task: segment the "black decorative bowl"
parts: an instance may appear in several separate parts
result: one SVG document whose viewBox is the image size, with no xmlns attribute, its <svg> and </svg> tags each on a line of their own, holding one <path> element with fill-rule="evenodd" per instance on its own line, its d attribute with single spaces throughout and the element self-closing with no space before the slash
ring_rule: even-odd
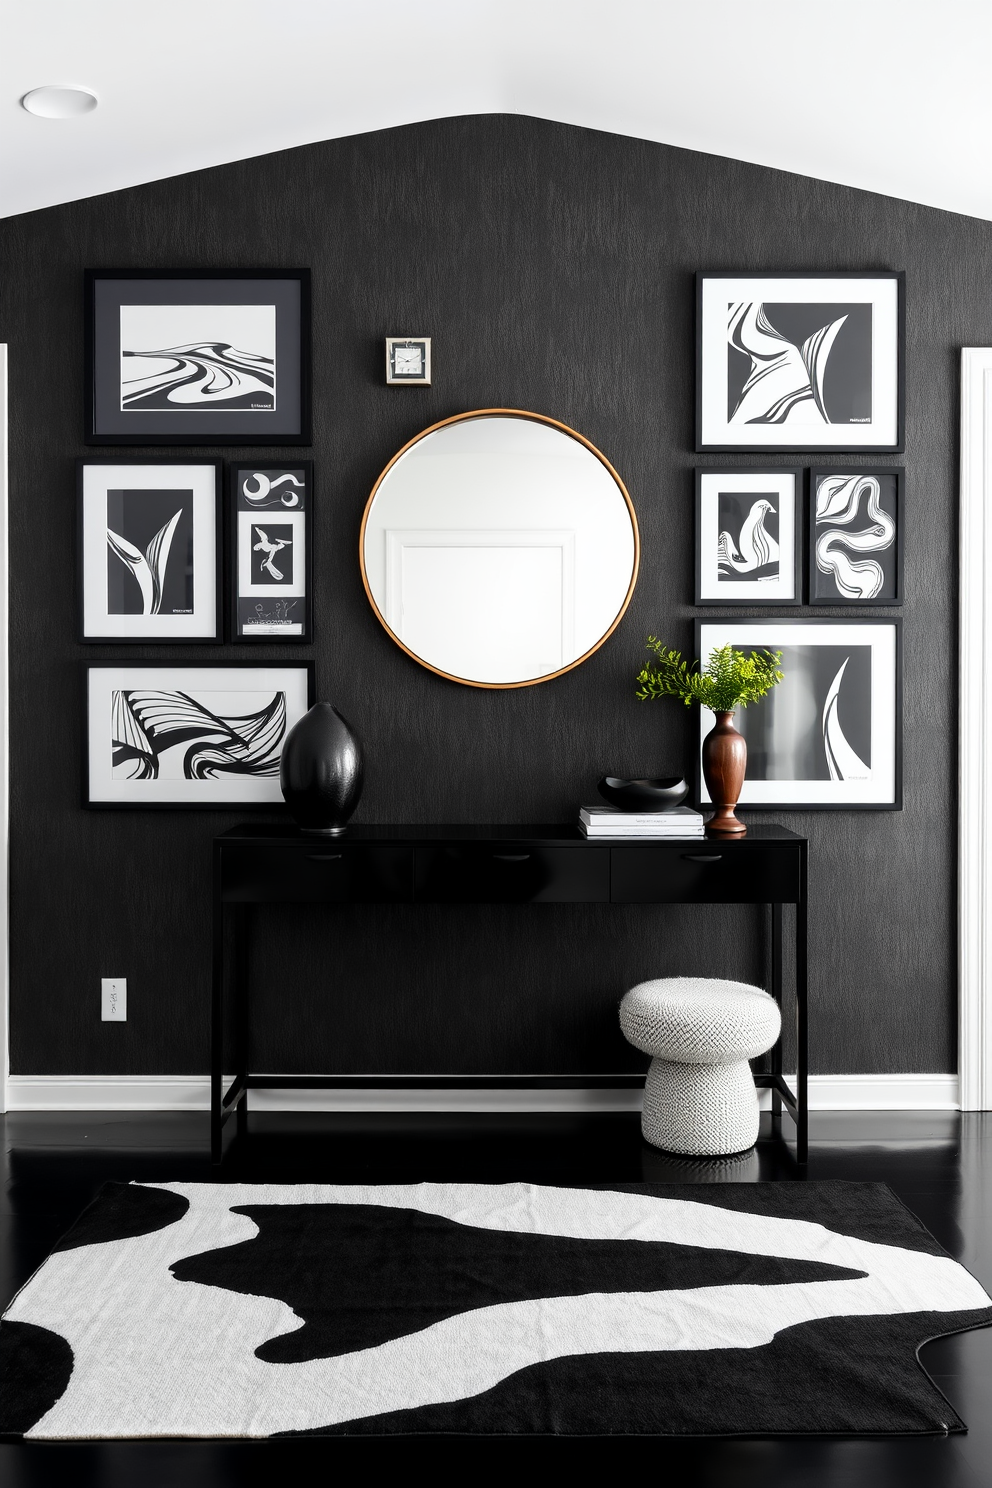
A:
<svg viewBox="0 0 992 1488">
<path fill-rule="evenodd" d="M 607 776 L 600 780 L 598 787 L 601 796 L 612 805 L 623 811 L 636 812 L 661 812 L 670 811 L 682 804 L 688 794 L 688 787 L 684 779 L 676 777 L 625 780 Z"/>
</svg>

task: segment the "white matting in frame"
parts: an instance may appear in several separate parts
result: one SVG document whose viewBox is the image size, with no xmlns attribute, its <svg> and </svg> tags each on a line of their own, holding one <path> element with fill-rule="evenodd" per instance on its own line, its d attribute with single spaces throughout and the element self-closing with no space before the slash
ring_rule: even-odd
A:
<svg viewBox="0 0 992 1488">
<path fill-rule="evenodd" d="M 285 596 L 302 598 L 306 593 L 306 514 L 302 512 L 286 512 L 258 513 L 239 511 L 237 515 L 238 531 L 238 598 Z M 296 625 L 295 630 L 302 631 L 302 625 Z"/>
<path fill-rule="evenodd" d="M 900 273 L 854 274 L 702 274 L 697 275 L 697 448 L 701 450 L 848 450 L 897 451 L 903 446 L 902 337 L 904 276 Z"/>
<path fill-rule="evenodd" d="M 714 648 L 729 644 L 745 652 L 765 649 L 780 653 L 784 680 L 762 699 L 735 713 L 734 722 L 748 744 L 747 771 L 739 805 L 768 808 L 901 809 L 901 622 L 897 620 L 767 620 L 697 621 L 698 653 L 704 664 Z M 713 714 L 700 708 L 699 744 L 713 726 Z M 701 780 L 699 797 L 704 805 L 711 801 Z"/>
<path fill-rule="evenodd" d="M 113 662 L 86 667 L 87 727 L 86 803 L 95 806 L 218 808 L 283 804 L 279 771 L 283 743 L 290 729 L 307 713 L 313 694 L 313 663 L 203 665 Z"/>
<path fill-rule="evenodd" d="M 801 569 L 798 531 L 800 471 L 799 470 L 697 470 L 696 543 L 697 547 L 696 604 L 801 604 Z"/>
<path fill-rule="evenodd" d="M 79 503 L 82 639 L 155 642 L 210 641 L 220 639 L 219 594 L 219 535 L 218 526 L 220 469 L 219 462 L 79 462 Z"/>
</svg>

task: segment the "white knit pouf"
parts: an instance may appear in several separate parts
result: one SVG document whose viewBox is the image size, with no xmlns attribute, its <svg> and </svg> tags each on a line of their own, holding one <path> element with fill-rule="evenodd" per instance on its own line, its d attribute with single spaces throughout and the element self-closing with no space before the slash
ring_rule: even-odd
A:
<svg viewBox="0 0 992 1488">
<path fill-rule="evenodd" d="M 642 1135 L 653 1145 L 674 1153 L 717 1156 L 745 1151 L 757 1140 L 759 1117 L 757 1095 L 748 1062 L 774 1045 L 781 1029 L 781 1014 L 776 1001 L 759 987 L 721 979 L 674 977 L 643 982 L 626 993 L 620 1004 L 620 1026 L 628 1042 L 653 1057 L 646 1079 L 642 1120 Z"/>
</svg>

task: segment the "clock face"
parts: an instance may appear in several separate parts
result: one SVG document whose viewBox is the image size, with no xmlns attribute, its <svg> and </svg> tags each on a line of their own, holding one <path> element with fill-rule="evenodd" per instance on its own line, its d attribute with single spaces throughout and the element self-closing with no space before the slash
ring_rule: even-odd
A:
<svg viewBox="0 0 992 1488">
<path fill-rule="evenodd" d="M 385 342 L 386 358 L 386 381 L 390 383 L 427 386 L 431 381 L 431 341 L 429 337 L 407 337 L 387 337 Z"/>
<path fill-rule="evenodd" d="M 394 351 L 394 368 L 396 374 L 411 375 L 421 375 L 423 368 L 423 355 L 422 348 L 418 346 L 411 347 L 396 347 Z"/>
</svg>

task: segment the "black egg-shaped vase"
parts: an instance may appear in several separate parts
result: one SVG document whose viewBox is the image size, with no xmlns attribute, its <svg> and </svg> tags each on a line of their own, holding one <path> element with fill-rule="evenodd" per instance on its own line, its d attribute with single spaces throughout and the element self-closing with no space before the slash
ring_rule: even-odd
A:
<svg viewBox="0 0 992 1488">
<path fill-rule="evenodd" d="M 341 714 L 329 703 L 319 702 L 291 729 L 286 739 L 281 757 L 280 782 L 286 804 L 303 831 L 334 836 L 342 834 L 360 799 L 364 777 L 362 751 L 358 740 Z"/>
</svg>

